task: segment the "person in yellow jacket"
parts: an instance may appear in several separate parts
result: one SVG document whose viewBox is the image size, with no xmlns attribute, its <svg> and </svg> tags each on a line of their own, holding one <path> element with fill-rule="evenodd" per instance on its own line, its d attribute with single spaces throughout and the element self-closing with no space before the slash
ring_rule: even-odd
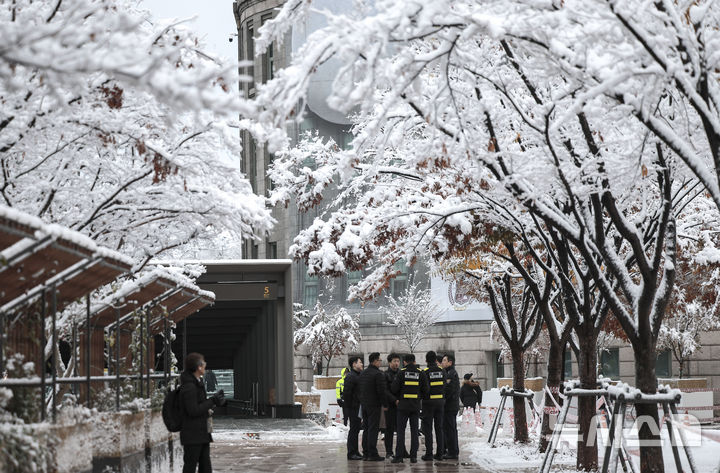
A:
<svg viewBox="0 0 720 473">
<path fill-rule="evenodd" d="M 341 370 L 340 379 L 336 383 L 336 399 L 338 406 L 342 408 L 343 412 L 343 421 L 344 425 L 347 425 L 347 416 L 342 397 L 344 386 L 345 380 L 350 368 L 346 367 Z"/>
</svg>

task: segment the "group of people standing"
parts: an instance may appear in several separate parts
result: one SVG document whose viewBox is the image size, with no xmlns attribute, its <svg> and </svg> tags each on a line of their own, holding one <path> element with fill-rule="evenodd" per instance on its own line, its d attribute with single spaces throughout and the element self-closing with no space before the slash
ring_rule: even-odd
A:
<svg viewBox="0 0 720 473">
<path fill-rule="evenodd" d="M 347 460 L 383 461 L 391 457 L 393 463 L 402 463 L 404 458 L 409 458 L 412 463 L 416 463 L 419 447 L 419 425 L 420 420 L 425 441 L 425 454 L 420 458 L 425 461 L 458 459 L 459 452 L 456 419 L 459 409 L 460 385 L 454 356 L 450 354 L 438 357 L 434 351 L 428 351 L 425 357 L 426 367 L 421 369 L 416 364 L 415 355 L 409 354 L 402 357 L 403 368 L 400 368 L 401 357 L 396 354 L 387 355 L 388 366 L 386 371 L 381 371 L 382 360 L 379 353 L 370 353 L 368 367 L 364 369 L 362 357 L 351 356 L 338 384 L 337 397 L 349 427 L 347 443 Z M 379 455 L 377 447 L 381 415 L 385 411 L 385 458 Z M 405 433 L 408 422 L 410 427 L 410 452 L 405 449 Z M 362 454 L 360 454 L 358 443 L 360 430 L 364 431 L 362 439 Z M 393 449 L 393 442 L 395 432 L 398 436 Z"/>
</svg>

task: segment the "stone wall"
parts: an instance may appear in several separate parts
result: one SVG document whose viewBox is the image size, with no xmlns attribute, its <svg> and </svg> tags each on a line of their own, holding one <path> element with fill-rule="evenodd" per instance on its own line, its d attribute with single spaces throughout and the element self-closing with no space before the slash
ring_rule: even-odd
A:
<svg viewBox="0 0 720 473">
<path fill-rule="evenodd" d="M 433 327 L 430 334 L 420 344 L 416 351 L 416 357 L 419 365 L 424 366 L 424 352 L 433 349 L 440 355 L 447 351 L 455 354 L 457 371 L 461 377 L 465 373 L 472 373 L 483 389 L 488 389 L 496 386 L 493 353 L 500 347 L 490 339 L 490 321 L 479 322 L 460 322 L 440 323 Z M 686 365 L 684 377 L 703 377 L 708 379 L 708 388 L 720 388 L 720 331 L 716 330 L 701 334 L 701 349 L 694 354 Z M 407 353 L 408 349 L 405 344 L 394 339 L 398 333 L 394 327 L 376 324 L 361 325 L 362 339 L 357 353 L 365 356 L 366 363 L 368 354 L 374 351 L 380 352 L 385 366 L 385 358 L 389 352 Z M 307 353 L 295 351 L 295 374 L 300 390 L 309 391 L 312 384 L 313 368 Z M 632 348 L 627 344 L 620 342 L 612 346 L 619 349 L 619 361 L 620 379 L 624 382 L 634 385 L 634 358 Z M 527 377 L 546 376 L 545 360 L 541 359 L 531 364 Z M 330 375 L 339 375 L 341 369 L 346 365 L 347 355 L 343 355 L 331 361 Z M 504 377 L 512 376 L 512 367 L 510 363 L 504 362 Z M 677 361 L 673 360 L 671 376 L 677 376 L 679 369 Z M 720 391 L 715 391 L 713 405 L 720 405 Z M 575 359 L 572 355 L 572 373 L 575 377 L 578 371 Z"/>
</svg>

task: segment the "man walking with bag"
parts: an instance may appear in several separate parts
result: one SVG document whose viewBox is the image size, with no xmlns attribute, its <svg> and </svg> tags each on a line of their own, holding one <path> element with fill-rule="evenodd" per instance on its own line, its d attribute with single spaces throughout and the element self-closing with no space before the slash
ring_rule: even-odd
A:
<svg viewBox="0 0 720 473">
<path fill-rule="evenodd" d="M 208 399 L 202 377 L 205 373 L 206 363 L 202 354 L 196 353 L 189 353 L 184 360 L 184 369 L 180 377 L 181 384 L 180 395 L 182 410 L 182 426 L 180 432 L 180 439 L 184 449 L 184 460 L 183 473 L 211 473 L 210 447 L 212 428 L 212 407 L 224 404 L 224 394 L 221 389 Z"/>
</svg>

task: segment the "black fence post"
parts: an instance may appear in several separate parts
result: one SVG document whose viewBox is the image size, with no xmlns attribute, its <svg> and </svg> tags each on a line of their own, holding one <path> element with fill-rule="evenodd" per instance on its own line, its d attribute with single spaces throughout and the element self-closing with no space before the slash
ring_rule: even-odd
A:
<svg viewBox="0 0 720 473">
<path fill-rule="evenodd" d="M 46 370 L 45 355 L 44 351 L 46 342 L 45 327 L 46 305 L 46 293 L 44 288 L 41 292 L 41 322 L 40 326 L 41 330 L 40 359 L 40 363 L 41 393 L 42 404 L 41 407 L 41 420 L 44 421 L 46 417 L 45 405 L 46 403 L 46 388 L 45 384 L 46 378 Z"/>
<path fill-rule="evenodd" d="M 57 336 L 57 289 L 54 284 L 52 288 L 52 355 L 53 363 L 51 368 L 52 370 L 52 413 L 53 423 L 56 422 L 57 412 L 57 376 L 58 358 L 59 354 Z"/>
<path fill-rule="evenodd" d="M 90 316 L 91 312 L 90 299 L 90 294 L 86 294 L 86 347 L 85 345 L 86 352 L 86 369 L 87 407 L 92 408 L 91 393 L 91 380 L 90 382 L 91 374 L 91 329 Z"/>
<path fill-rule="evenodd" d="M 116 412 L 120 410 L 120 322 L 119 324 L 120 315 L 119 310 L 115 308 L 116 316 L 116 324 L 115 329 L 116 333 L 115 346 L 116 358 L 115 363 L 116 385 Z"/>
</svg>

